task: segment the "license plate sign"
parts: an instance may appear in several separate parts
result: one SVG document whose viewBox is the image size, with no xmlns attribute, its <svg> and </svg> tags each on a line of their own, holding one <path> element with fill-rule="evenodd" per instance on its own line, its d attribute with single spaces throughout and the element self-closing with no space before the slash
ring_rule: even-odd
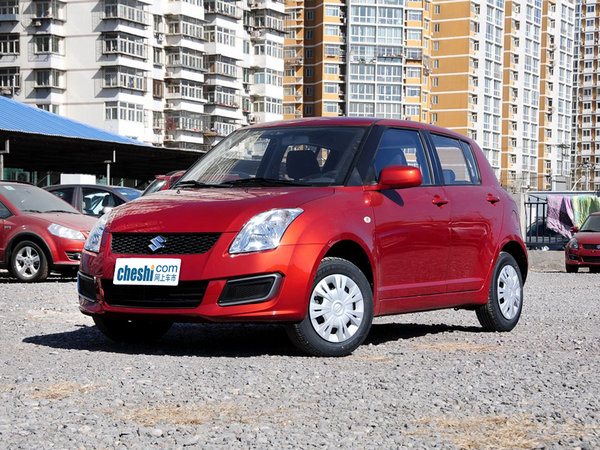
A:
<svg viewBox="0 0 600 450">
<path fill-rule="evenodd" d="M 181 265 L 181 259 L 161 258 L 118 258 L 115 265 L 115 269 L 113 279 L 113 284 L 118 285 L 145 285 L 168 286 L 177 286 L 179 281 L 179 277 Z"/>
</svg>

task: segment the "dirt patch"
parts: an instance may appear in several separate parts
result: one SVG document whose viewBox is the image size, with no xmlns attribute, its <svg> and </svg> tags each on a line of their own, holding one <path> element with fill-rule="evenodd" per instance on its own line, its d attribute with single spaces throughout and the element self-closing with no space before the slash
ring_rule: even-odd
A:
<svg viewBox="0 0 600 450">
<path fill-rule="evenodd" d="M 279 423 L 286 413 L 283 409 L 272 409 L 263 411 L 247 410 L 243 410 L 237 405 L 229 403 L 218 403 L 199 407 L 177 406 L 169 406 L 169 405 L 147 408 L 122 409 L 117 413 L 122 419 L 138 423 L 145 426 L 152 427 L 160 423 L 165 423 L 177 425 L 202 425 L 202 424 L 222 421 L 227 422 L 234 422 L 247 424 L 263 422 L 266 417 L 277 417 Z"/>
<path fill-rule="evenodd" d="M 68 382 L 62 382 L 44 386 L 35 387 L 34 391 L 29 396 L 30 398 L 39 399 L 37 398 L 50 399 L 61 399 L 69 397 L 75 394 L 83 394 L 99 389 L 97 385 L 90 384 L 84 385 Z"/>
<path fill-rule="evenodd" d="M 565 438 L 593 435 L 600 427 L 596 426 L 578 425 L 571 421 L 551 425 L 539 423 L 531 416 L 522 415 L 513 417 L 501 416 L 490 416 L 475 418 L 451 419 L 423 419 L 415 421 L 413 423 L 426 426 L 426 430 L 416 430 L 406 434 L 427 435 L 432 431 L 449 440 L 457 447 L 463 449 L 494 449 L 498 448 L 527 449 L 535 448 L 551 443 L 556 443 Z"/>
</svg>

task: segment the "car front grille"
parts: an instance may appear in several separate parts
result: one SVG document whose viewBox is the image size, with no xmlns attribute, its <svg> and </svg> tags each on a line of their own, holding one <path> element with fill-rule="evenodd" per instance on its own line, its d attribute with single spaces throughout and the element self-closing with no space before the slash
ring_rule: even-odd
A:
<svg viewBox="0 0 600 450">
<path fill-rule="evenodd" d="M 600 249 L 598 244 L 582 244 L 582 245 L 584 249 L 595 250 Z"/>
<path fill-rule="evenodd" d="M 111 279 L 102 279 L 102 285 L 104 292 L 104 301 L 111 306 L 146 308 L 194 308 L 200 305 L 206 290 L 208 283 L 207 281 L 181 281 L 178 286 L 132 285 L 115 285 Z"/>
<path fill-rule="evenodd" d="M 113 233 L 111 243 L 111 251 L 116 254 L 139 255 L 172 255 L 195 254 L 202 254 L 208 252 L 220 237 L 221 233 Z"/>
<path fill-rule="evenodd" d="M 582 259 L 584 263 L 600 263 L 600 256 L 582 256 Z"/>
</svg>

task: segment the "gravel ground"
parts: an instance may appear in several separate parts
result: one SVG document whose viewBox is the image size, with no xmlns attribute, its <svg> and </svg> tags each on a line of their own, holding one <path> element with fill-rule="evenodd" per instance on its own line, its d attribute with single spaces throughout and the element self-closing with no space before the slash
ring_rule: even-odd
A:
<svg viewBox="0 0 600 450">
<path fill-rule="evenodd" d="M 31 285 L 13 283 L 0 272 L 0 448 L 146 448 L 150 447 L 325 448 L 600 448 L 600 311 L 600 274 L 559 274 L 560 268 L 550 272 L 532 272 L 526 284 L 524 310 L 518 327 L 510 333 L 481 333 L 474 312 L 449 310 L 376 319 L 367 342 L 349 357 L 336 359 L 304 357 L 293 349 L 282 330 L 277 326 L 177 325 L 156 345 L 117 345 L 104 338 L 78 310 L 74 279 L 53 279 L 46 283 Z"/>
</svg>

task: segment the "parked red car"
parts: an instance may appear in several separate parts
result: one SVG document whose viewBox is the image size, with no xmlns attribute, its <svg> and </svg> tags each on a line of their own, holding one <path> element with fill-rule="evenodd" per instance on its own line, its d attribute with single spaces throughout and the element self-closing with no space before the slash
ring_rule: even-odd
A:
<svg viewBox="0 0 600 450">
<path fill-rule="evenodd" d="M 148 185 L 141 195 L 143 196 L 151 194 L 163 190 L 168 189 L 174 185 L 185 172 L 186 171 L 180 170 L 182 171 L 174 171 L 170 172 L 165 175 L 156 175 L 154 180 Z"/>
<path fill-rule="evenodd" d="M 100 331 L 116 341 L 156 339 L 166 332 L 174 321 L 271 322 L 285 323 L 289 336 L 300 349 L 314 355 L 337 356 L 349 354 L 366 339 L 374 316 L 447 308 L 474 309 L 485 330 L 510 331 L 519 320 L 528 265 L 515 203 L 500 186 L 477 143 L 452 131 L 413 122 L 354 118 L 319 118 L 263 124 L 235 131 L 188 170 L 174 188 L 118 207 L 99 221 L 87 240 L 79 274 L 79 299 L 81 312 L 92 316 Z"/>
<path fill-rule="evenodd" d="M 580 267 L 587 267 L 593 273 L 600 273 L 600 211 L 589 215 L 580 228 L 572 227 L 576 233 L 568 243 L 565 249 L 565 258 L 566 272 L 571 273 L 578 272 Z"/>
<path fill-rule="evenodd" d="M 12 182 L 0 182 L 0 267 L 8 269 L 11 274 L 23 282 L 43 281 L 51 270 L 74 273 L 79 264 L 84 242 L 97 219 L 85 216 L 62 200 L 40 188 L 27 184 Z"/>
</svg>

